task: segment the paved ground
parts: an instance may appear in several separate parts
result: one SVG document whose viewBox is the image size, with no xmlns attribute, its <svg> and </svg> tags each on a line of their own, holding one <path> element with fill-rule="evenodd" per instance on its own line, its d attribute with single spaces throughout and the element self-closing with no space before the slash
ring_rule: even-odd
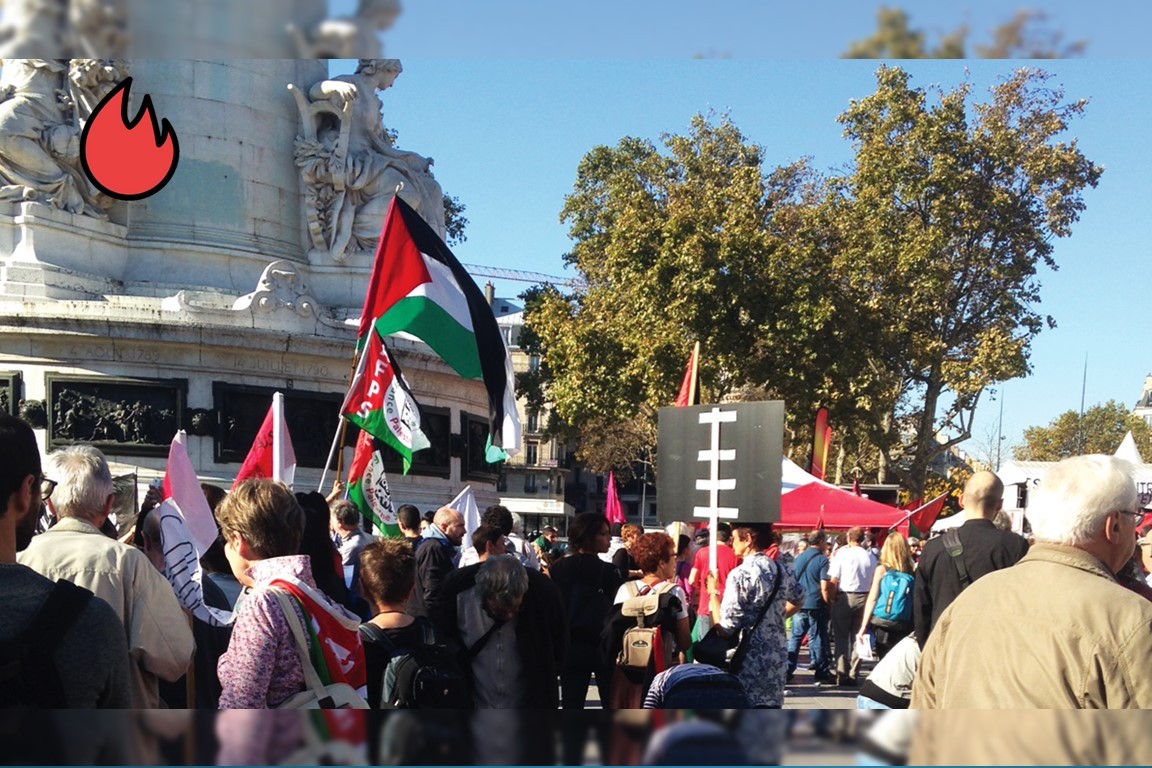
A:
<svg viewBox="0 0 1152 768">
<path fill-rule="evenodd" d="M 855 688 L 850 689 L 834 687 L 817 687 L 813 679 L 813 673 L 803 668 L 797 670 L 792 682 L 786 689 L 784 709 L 855 709 L 857 693 Z M 801 667 L 807 664 L 806 651 L 803 651 L 800 660 Z M 862 672 L 861 677 L 866 673 Z"/>
</svg>

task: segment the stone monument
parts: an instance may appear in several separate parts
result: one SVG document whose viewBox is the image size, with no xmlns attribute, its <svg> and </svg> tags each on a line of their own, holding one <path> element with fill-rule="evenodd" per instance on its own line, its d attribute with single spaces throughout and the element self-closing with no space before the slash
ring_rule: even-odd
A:
<svg viewBox="0 0 1152 768">
<path fill-rule="evenodd" d="M 162 472 L 174 430 L 187 429 L 189 453 L 202 478 L 227 485 L 238 470 L 276 389 L 283 392 L 298 462 L 296 490 L 314 490 L 338 422 L 374 247 L 391 194 L 400 193 L 443 231 L 442 193 L 430 170 L 431 159 L 394 148 L 381 119 L 379 96 L 401 71 L 398 61 L 364 60 L 353 75 L 330 78 L 324 61 L 284 59 L 20 60 L 3 61 L 0 109 L 0 407 L 32 420 L 44 451 L 73 442 L 93 442 L 108 454 L 116 474 L 136 474 L 139 490 Z M 487 418 L 487 395 L 481 382 L 461 380 L 420 341 L 392 336 L 390 345 L 423 408 L 424 429 L 433 446 L 417 454 L 412 473 L 403 478 L 395 462 L 389 480 L 396 502 L 434 508 L 450 500 L 465 483 L 472 485 L 482 506 L 496 501 L 495 476 L 468 425 Z M 95 103 L 127 72 L 134 77 L 133 116 L 145 92 L 180 136 L 180 164 L 168 185 L 151 198 L 124 202 L 97 193 L 77 165 L 77 138 Z"/>
</svg>

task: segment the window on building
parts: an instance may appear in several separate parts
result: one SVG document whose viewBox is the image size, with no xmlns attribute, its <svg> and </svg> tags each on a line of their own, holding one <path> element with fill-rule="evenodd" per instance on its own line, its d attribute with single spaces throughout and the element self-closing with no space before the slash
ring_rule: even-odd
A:
<svg viewBox="0 0 1152 768">
<path fill-rule="evenodd" d="M 528 473 L 525 477 L 524 489 L 526 493 L 536 493 L 537 489 L 537 476 L 533 473 Z"/>
<path fill-rule="evenodd" d="M 537 432 L 539 429 L 539 413 L 534 411 L 528 414 L 527 419 L 527 430 L 530 432 Z"/>
<path fill-rule="evenodd" d="M 539 457 L 539 444 L 535 442 L 529 442 L 526 444 L 525 457 L 525 461 L 526 465 L 531 466 L 537 465 Z"/>
<path fill-rule="evenodd" d="M 529 358 L 529 370 L 533 372 L 538 371 L 540 364 L 540 359 L 539 355 L 531 355 Z"/>
</svg>

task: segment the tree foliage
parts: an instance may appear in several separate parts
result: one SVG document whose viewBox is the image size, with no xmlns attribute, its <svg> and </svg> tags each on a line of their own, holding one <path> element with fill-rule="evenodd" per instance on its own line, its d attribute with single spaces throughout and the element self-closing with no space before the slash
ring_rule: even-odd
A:
<svg viewBox="0 0 1152 768">
<path fill-rule="evenodd" d="M 575 187 L 561 214 L 576 244 L 565 260 L 582 272 L 588 289 L 575 297 L 548 291 L 526 314 L 526 322 L 540 340 L 548 368 L 547 394 L 557 415 L 582 433 L 581 458 L 592 466 L 621 465 L 622 452 L 614 448 L 622 441 L 601 439 L 600 434 L 630 423 L 627 436 L 654 435 L 656 409 L 673 401 L 694 340 L 702 341 L 701 382 L 715 400 L 748 383 L 775 382 L 777 396 L 791 393 L 813 368 L 791 358 L 811 354 L 804 346 L 813 323 L 829 323 L 834 306 L 804 279 L 782 237 L 813 179 L 803 163 L 764 172 L 761 148 L 747 141 L 728 117 L 695 117 L 686 136 L 664 135 L 661 148 L 643 139 L 625 138 L 614 147 L 595 147 L 579 165 Z M 794 362 L 797 375 L 782 375 Z M 648 460 L 640 451 L 632 460 Z"/>
<path fill-rule="evenodd" d="M 451 246 L 460 245 L 467 240 L 465 230 L 469 222 L 464 215 L 466 207 L 457 197 L 444 194 L 443 199 L 445 218 L 445 242 Z"/>
<path fill-rule="evenodd" d="M 839 119 L 855 152 L 854 163 L 838 174 L 822 177 L 804 162 L 766 169 L 762 149 L 748 140 L 727 116 L 694 118 L 686 135 L 664 135 L 661 145 L 630 137 L 611 147 L 596 147 L 584 157 L 562 213 L 575 244 L 565 260 L 583 275 L 588 288 L 574 296 L 543 288 L 528 304 L 526 323 L 544 361 L 539 375 L 525 382 L 581 440 L 580 457 L 592 467 L 617 466 L 640 436 L 653 433 L 656 409 L 672 402 L 694 341 L 702 342 L 701 381 L 715 403 L 750 389 L 786 401 L 793 458 L 806 460 L 811 442 L 810 422 L 817 404 L 828 407 L 842 457 L 876 466 L 878 481 L 900 480 L 921 494 L 932 459 L 969 436 L 972 416 L 986 386 L 1026 374 L 1031 340 L 1050 319 L 1038 315 L 1040 264 L 1054 268 L 1052 239 L 1066 236 L 1084 208 L 1081 191 L 1096 184 L 1101 173 L 1064 134 L 1085 103 L 1067 103 L 1040 72 L 1023 69 L 993 88 L 988 102 L 973 105 L 968 83 L 948 92 L 913 88 L 902 69 L 881 67 L 875 94 L 851 103 Z M 638 449 L 632 461 L 651 459 Z"/>
<path fill-rule="evenodd" d="M 946 59 L 967 58 L 968 26 L 961 26 L 931 42 L 926 31 L 912 28 L 909 13 L 900 9 L 881 7 L 877 13 L 877 29 L 870 37 L 851 43 L 843 58 L 874 59 L 888 58 L 899 59 Z M 995 59 L 1029 58 L 1036 59 L 1070 58 L 1083 54 L 1087 43 L 1083 41 L 1065 42 L 1061 32 L 1050 27 L 1043 11 L 1020 10 L 1011 19 L 992 30 L 991 41 L 986 44 L 975 44 L 974 49 L 976 58 Z"/>
<path fill-rule="evenodd" d="M 1114 454 L 1128 431 L 1132 432 L 1141 455 L 1147 460 L 1152 454 L 1152 428 L 1118 401 L 1112 400 L 1087 409 L 1082 416 L 1076 411 L 1070 410 L 1061 414 L 1046 426 L 1033 426 L 1024 431 L 1024 444 L 1015 448 L 1015 458 L 1019 460 L 1046 461 L 1057 461 L 1070 456 L 1090 453 Z"/>
<path fill-rule="evenodd" d="M 1052 319 L 1040 317 L 1035 308 L 1040 299 L 1039 264 L 1054 268 L 1052 239 L 1067 236 L 1084 207 L 1081 190 L 1096 183 L 1103 170 L 1086 159 L 1076 142 L 1063 139 L 1069 122 L 1083 112 L 1086 102 L 1064 103 L 1062 91 L 1047 87 L 1047 75 L 1024 68 L 992 89 L 990 102 L 970 106 L 970 85 L 933 93 L 911 87 L 906 71 L 882 66 L 876 93 L 852 103 L 839 119 L 856 152 L 851 172 L 829 179 L 829 195 L 821 204 L 835 274 L 854 301 L 856 326 L 868 365 L 856 386 L 867 395 L 860 412 L 881 455 L 881 481 L 902 453 L 902 480 L 915 492 L 922 490 L 929 463 L 944 450 L 971 437 L 971 420 L 983 391 L 989 385 L 1027 374 L 1031 339 Z"/>
</svg>

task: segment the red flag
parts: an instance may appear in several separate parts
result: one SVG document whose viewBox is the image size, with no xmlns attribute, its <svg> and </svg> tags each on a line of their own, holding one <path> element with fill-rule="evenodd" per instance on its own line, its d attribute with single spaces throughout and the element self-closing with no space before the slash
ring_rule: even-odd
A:
<svg viewBox="0 0 1152 768">
<path fill-rule="evenodd" d="M 910 517 L 909 521 L 921 534 L 926 535 L 939 516 L 943 508 L 948 495 L 946 493 L 939 496 L 928 503 L 915 510 Z"/>
<path fill-rule="evenodd" d="M 812 457 L 809 473 L 819 480 L 824 480 L 831 435 L 831 430 L 828 424 L 828 412 L 826 408 L 822 407 L 817 410 L 814 426 Z"/>
<path fill-rule="evenodd" d="M 862 496 L 860 488 L 859 480 L 858 478 L 854 478 L 852 493 L 857 496 Z"/>
<path fill-rule="evenodd" d="M 699 342 L 696 342 L 683 378 L 680 390 L 674 402 L 674 407 L 685 407 L 699 404 L 698 375 Z"/>
<path fill-rule="evenodd" d="M 294 478 L 296 459 L 286 423 L 283 417 L 282 394 L 275 393 L 273 403 L 233 484 L 234 489 L 241 481 L 249 479 L 277 479 L 290 486 Z"/>
<path fill-rule="evenodd" d="M 610 524 L 625 523 L 625 518 L 619 498 L 614 478 L 614 472 L 610 472 L 608 484 L 605 514 Z"/>
</svg>

